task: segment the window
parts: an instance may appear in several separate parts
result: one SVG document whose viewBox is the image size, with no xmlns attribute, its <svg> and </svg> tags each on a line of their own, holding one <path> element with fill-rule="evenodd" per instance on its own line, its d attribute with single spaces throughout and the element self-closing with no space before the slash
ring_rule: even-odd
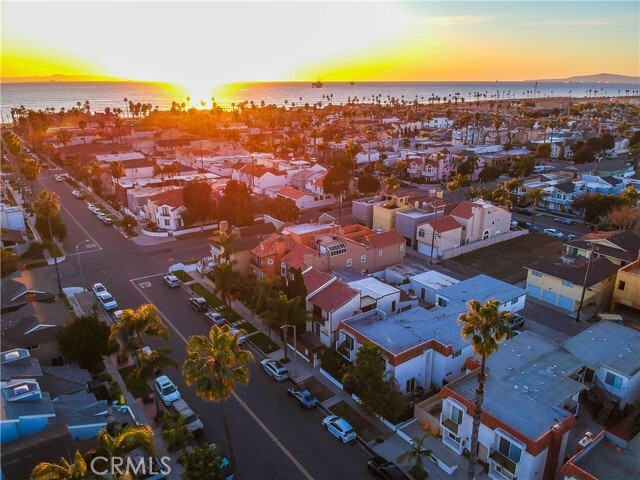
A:
<svg viewBox="0 0 640 480">
<path fill-rule="evenodd" d="M 418 232 L 418 237 L 423 238 L 425 237 L 425 233 L 424 229 L 419 229 Z"/>
<path fill-rule="evenodd" d="M 343 243 L 337 243 L 339 244 L 330 245 L 327 247 L 329 251 L 330 256 L 336 256 L 341 254 L 345 254 L 347 250 L 345 244 Z"/>
<path fill-rule="evenodd" d="M 404 244 L 401 244 L 400 247 L 400 251 L 403 251 L 404 249 Z"/>
<path fill-rule="evenodd" d="M 272 259 L 268 259 L 268 265 L 272 265 L 274 264 L 274 260 Z"/>
<path fill-rule="evenodd" d="M 564 280 L 562 281 L 562 285 L 567 287 L 569 288 L 573 288 L 574 284 L 568 281 Z"/>
<path fill-rule="evenodd" d="M 510 303 L 511 305 L 515 305 L 518 301 L 518 298 L 513 298 L 515 299 L 512 299 Z"/>
<path fill-rule="evenodd" d="M 458 444 L 460 443 L 460 437 L 447 430 L 446 429 L 447 437 L 455 443 Z"/>
<path fill-rule="evenodd" d="M 394 311 L 396 310 L 396 302 L 394 299 L 392 302 L 391 308 L 392 306 L 391 310 Z"/>
<path fill-rule="evenodd" d="M 454 405 L 452 405 L 451 408 L 451 420 L 453 420 L 456 424 L 460 425 L 462 422 L 463 416 L 464 414 L 462 410 Z"/>
<path fill-rule="evenodd" d="M 381 250 L 378 251 L 378 256 L 382 256 L 383 255 L 383 251 Z"/>
<path fill-rule="evenodd" d="M 454 352 L 453 353 L 452 358 L 455 358 L 461 355 L 462 354 L 462 350 L 460 350 L 462 349 L 458 350 Z"/>
<path fill-rule="evenodd" d="M 532 275 L 536 277 L 542 277 L 542 274 L 539 272 L 535 271 L 531 271 Z"/>
<path fill-rule="evenodd" d="M 366 255 L 362 255 L 360 259 L 361 263 L 365 263 L 366 261 Z"/>
<path fill-rule="evenodd" d="M 59 357 L 52 358 L 51 361 L 51 365 L 54 366 L 63 366 L 64 364 L 64 360 L 62 356 L 57 356 Z"/>
<path fill-rule="evenodd" d="M 286 265 L 285 263 L 281 263 L 281 275 L 286 275 Z"/>
<path fill-rule="evenodd" d="M 170 221 L 169 219 L 165 219 L 163 220 L 164 226 L 170 226 Z"/>
<path fill-rule="evenodd" d="M 163 216 L 167 216 L 171 213 L 169 213 L 169 208 L 167 207 L 162 207 L 162 214 Z"/>
<path fill-rule="evenodd" d="M 347 259 L 346 265 L 349 267 L 352 266 L 352 259 Z"/>
<path fill-rule="evenodd" d="M 405 392 L 407 393 L 411 392 L 415 390 L 415 378 L 412 378 L 406 381 Z"/>
<path fill-rule="evenodd" d="M 621 280 L 620 280 L 618 284 L 618 289 L 622 291 L 624 291 L 626 284 L 626 282 Z"/>
<path fill-rule="evenodd" d="M 484 240 L 488 239 L 490 235 L 490 231 L 489 230 L 485 230 L 483 234 L 483 240 Z"/>
<path fill-rule="evenodd" d="M 514 445 L 510 441 L 503 437 L 499 437 L 498 451 L 503 455 L 511 460 L 515 463 L 517 463 L 521 460 L 522 449 Z"/>
<path fill-rule="evenodd" d="M 612 386 L 613 388 L 620 389 L 622 386 L 622 377 L 621 377 L 610 372 L 607 372 L 605 379 L 605 383 L 608 385 Z"/>
<path fill-rule="evenodd" d="M 353 337 L 350 336 L 345 334 L 344 337 L 343 343 L 344 347 L 348 349 L 349 350 L 353 350 L 354 348 L 354 342 L 355 344 Z"/>
</svg>

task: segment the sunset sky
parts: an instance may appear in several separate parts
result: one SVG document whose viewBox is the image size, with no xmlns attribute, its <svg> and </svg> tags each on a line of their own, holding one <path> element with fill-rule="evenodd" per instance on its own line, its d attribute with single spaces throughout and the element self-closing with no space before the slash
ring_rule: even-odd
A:
<svg viewBox="0 0 640 480">
<path fill-rule="evenodd" d="M 131 79 L 181 83 L 193 88 L 236 81 L 308 81 L 320 76 L 323 81 L 383 81 L 516 80 L 556 78 L 605 72 L 640 76 L 640 2 L 545 1 L 397 2 L 180 2 L 174 1 L 106 2 L 2 1 L 2 77 L 43 76 L 55 74 L 104 76 Z"/>
</svg>

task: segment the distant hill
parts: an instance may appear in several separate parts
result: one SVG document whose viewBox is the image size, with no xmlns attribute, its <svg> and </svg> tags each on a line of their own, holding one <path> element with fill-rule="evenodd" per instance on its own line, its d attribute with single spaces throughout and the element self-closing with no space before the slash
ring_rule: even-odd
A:
<svg viewBox="0 0 640 480">
<path fill-rule="evenodd" d="M 1 77 L 1 83 L 25 83 L 48 82 L 93 82 L 128 81 L 127 79 L 123 79 L 112 77 L 85 75 L 69 75 L 56 74 L 48 76 L 36 76 L 14 77 Z"/>
<path fill-rule="evenodd" d="M 545 79 L 531 80 L 544 83 L 549 82 L 570 82 L 577 83 L 581 82 L 590 83 L 608 83 L 629 84 L 633 84 L 637 85 L 640 84 L 640 77 L 604 73 L 599 74 L 579 76 L 557 79 Z"/>
</svg>

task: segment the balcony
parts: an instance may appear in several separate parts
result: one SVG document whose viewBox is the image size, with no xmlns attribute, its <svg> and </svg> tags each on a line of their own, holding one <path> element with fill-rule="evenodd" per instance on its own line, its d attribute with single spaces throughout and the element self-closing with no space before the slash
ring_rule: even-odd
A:
<svg viewBox="0 0 640 480">
<path fill-rule="evenodd" d="M 443 413 L 441 416 L 440 422 L 442 426 L 443 427 L 455 434 L 458 435 L 459 424 L 457 423 L 452 419 Z"/>
<path fill-rule="evenodd" d="M 515 476 L 517 464 L 513 461 L 496 450 L 492 452 L 489 456 L 491 463 L 489 471 L 490 475 L 497 474 L 499 478 L 504 478 L 508 480 L 512 480 Z"/>
<path fill-rule="evenodd" d="M 266 267 L 263 262 L 258 263 L 258 261 L 254 258 L 249 261 L 250 266 L 256 270 L 264 272 L 266 269 Z"/>
</svg>

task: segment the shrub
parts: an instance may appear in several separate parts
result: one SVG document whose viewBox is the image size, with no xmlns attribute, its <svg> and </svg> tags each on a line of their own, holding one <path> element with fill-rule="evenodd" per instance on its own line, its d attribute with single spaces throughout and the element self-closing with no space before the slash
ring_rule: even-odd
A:
<svg viewBox="0 0 640 480">
<path fill-rule="evenodd" d="M 343 377 L 345 370 L 348 365 L 348 362 L 335 349 L 331 348 L 326 348 L 323 352 L 321 356 L 321 362 L 322 368 L 330 374 L 335 378 L 339 380 Z"/>
</svg>

